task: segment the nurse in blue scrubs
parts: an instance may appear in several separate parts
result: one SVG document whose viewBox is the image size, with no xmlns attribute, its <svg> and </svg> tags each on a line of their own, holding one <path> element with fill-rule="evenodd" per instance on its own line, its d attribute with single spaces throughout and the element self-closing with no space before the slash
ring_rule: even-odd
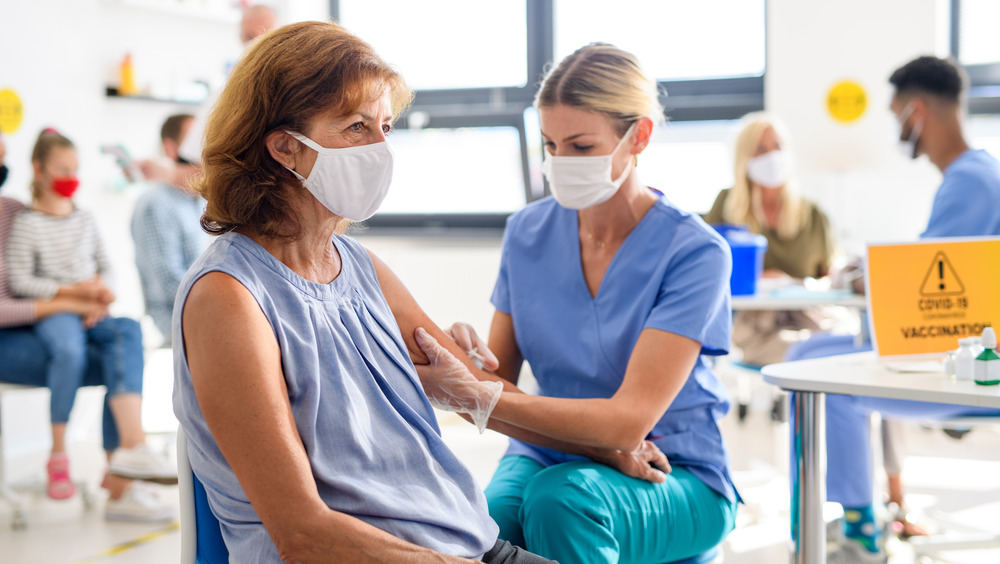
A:
<svg viewBox="0 0 1000 564">
<path fill-rule="evenodd" d="M 607 44 L 591 44 L 566 57 L 546 78 L 536 99 L 546 151 L 543 170 L 554 196 L 529 205 L 509 218 L 503 242 L 501 268 L 491 300 L 496 308 L 488 343 L 499 361 L 498 376 L 515 384 L 526 360 L 540 388 L 537 396 L 505 391 L 485 407 L 492 427 L 499 421 L 558 441 L 629 452 L 648 439 L 667 455 L 672 470 L 659 482 L 634 478 L 593 460 L 513 439 L 486 491 L 490 513 L 499 525 L 501 538 L 562 563 L 665 563 L 686 559 L 714 549 L 734 527 L 737 499 L 718 422 L 730 408 L 727 393 L 712 369 L 710 356 L 726 354 L 730 341 L 730 252 L 725 242 L 696 215 L 676 208 L 658 192 L 640 183 L 636 160 L 650 141 L 655 121 L 663 119 L 655 82 L 644 75 L 635 57 Z M 419 371 L 433 401 L 435 385 L 447 387 L 439 367 L 448 363 L 418 338 L 432 365 Z"/>
</svg>

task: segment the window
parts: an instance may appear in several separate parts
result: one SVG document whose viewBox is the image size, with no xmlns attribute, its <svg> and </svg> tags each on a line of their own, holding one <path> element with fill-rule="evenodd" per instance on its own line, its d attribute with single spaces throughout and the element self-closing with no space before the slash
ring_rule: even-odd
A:
<svg viewBox="0 0 1000 564">
<path fill-rule="evenodd" d="M 646 72 L 660 81 L 761 76 L 765 66 L 764 20 L 763 0 L 716 0 L 708 2 L 693 2 L 689 0 L 615 0 L 612 10 L 606 0 L 557 0 L 555 6 L 555 60 L 559 60 L 581 46 L 597 41 L 613 44 L 636 55 L 644 66 Z M 711 22 L 711 25 L 690 25 L 690 22 Z"/>
<path fill-rule="evenodd" d="M 989 114 L 1000 113 L 1000 44 L 996 40 L 994 25 L 1000 15 L 1000 4 L 993 0 L 951 0 L 952 17 L 951 28 L 951 53 L 966 69 L 970 79 L 969 102 L 969 112 L 973 114 Z"/>
<path fill-rule="evenodd" d="M 354 33 L 374 44 L 383 58 L 397 66 L 412 88 L 419 90 L 524 86 L 528 81 L 526 62 L 526 4 L 517 1 L 495 2 L 470 2 L 466 0 L 436 0 L 431 4 L 409 0 L 342 1 L 338 20 Z M 503 48 L 481 48 L 488 45 Z"/>
<path fill-rule="evenodd" d="M 655 134 L 654 140 L 640 160 L 644 182 L 660 189 L 681 208 L 706 212 L 718 191 L 731 183 L 729 150 L 735 118 L 763 107 L 763 75 L 765 64 L 765 0 L 713 0 L 707 3 L 677 0 L 507 0 L 497 2 L 453 0 L 416 3 L 405 0 L 330 0 L 331 15 L 347 28 L 372 44 L 382 57 L 398 67 L 416 93 L 411 111 L 401 118 L 391 138 L 398 160 L 392 189 L 379 213 L 365 223 L 371 227 L 503 227 L 506 216 L 546 193 L 540 169 L 542 152 L 537 115 L 531 106 L 538 82 L 548 65 L 592 40 L 613 43 L 636 54 L 668 94 L 663 100 L 670 123 Z"/>
</svg>

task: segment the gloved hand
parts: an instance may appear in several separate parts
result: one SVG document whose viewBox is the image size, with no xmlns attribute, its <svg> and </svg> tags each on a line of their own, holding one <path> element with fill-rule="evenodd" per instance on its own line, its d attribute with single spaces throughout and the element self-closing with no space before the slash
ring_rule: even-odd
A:
<svg viewBox="0 0 1000 564">
<path fill-rule="evenodd" d="M 486 342 L 482 340 L 472 326 L 463 322 L 456 322 L 444 332 L 449 335 L 470 358 L 478 368 L 493 371 L 499 367 L 499 361 L 493 353 L 488 347 Z"/>
<path fill-rule="evenodd" d="M 480 381 L 472 375 L 468 368 L 422 328 L 417 328 L 415 332 L 416 342 L 429 360 L 429 364 L 416 366 L 425 393 L 433 406 L 440 409 L 469 414 L 481 434 L 485 429 L 490 416 L 500 398 L 503 388 L 502 382 Z"/>
</svg>

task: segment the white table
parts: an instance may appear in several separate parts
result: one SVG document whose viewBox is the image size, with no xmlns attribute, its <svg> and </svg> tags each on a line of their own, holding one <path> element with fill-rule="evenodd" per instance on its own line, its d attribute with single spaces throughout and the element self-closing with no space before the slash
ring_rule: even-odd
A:
<svg viewBox="0 0 1000 564">
<path fill-rule="evenodd" d="M 810 292 L 806 291 L 786 292 L 778 290 L 758 293 L 754 295 L 738 296 L 733 296 L 731 300 L 731 306 L 734 311 L 791 310 L 801 310 L 818 306 L 838 306 L 861 309 L 865 309 L 867 305 L 865 296 L 857 294 L 844 294 L 837 292 Z"/>
<path fill-rule="evenodd" d="M 825 394 L 829 393 L 1000 408 L 1000 386 L 980 386 L 971 381 L 956 381 L 938 373 L 898 373 L 889 371 L 873 352 L 868 352 L 775 364 L 763 367 L 762 374 L 765 381 L 797 394 L 792 420 L 795 447 L 794 472 L 798 487 L 793 500 L 791 518 L 797 529 L 794 560 L 795 564 L 826 564 L 826 541 L 822 510 L 826 497 Z"/>
</svg>

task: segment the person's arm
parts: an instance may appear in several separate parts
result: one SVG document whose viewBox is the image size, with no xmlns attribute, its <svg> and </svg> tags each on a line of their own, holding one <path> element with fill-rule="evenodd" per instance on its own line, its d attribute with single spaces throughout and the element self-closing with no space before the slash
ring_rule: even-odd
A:
<svg viewBox="0 0 1000 564">
<path fill-rule="evenodd" d="M 644 440 L 683 386 L 700 352 L 700 343 L 670 332 L 647 328 L 641 334 L 632 352 L 622 385 L 611 398 L 569 399 L 505 393 L 493 410 L 492 417 L 554 438 L 600 448 L 627 449 Z M 520 354 L 514 341 L 513 324 L 509 315 L 497 311 L 494 317 L 489 342 L 503 369 L 505 362 L 516 361 Z"/>
<path fill-rule="evenodd" d="M 184 305 L 182 315 L 183 340 L 197 400 L 213 436 L 285 562 L 356 562 L 360 563 L 403 562 L 472 562 L 466 559 L 443 555 L 400 539 L 351 516 L 330 509 L 320 497 L 307 456 L 292 415 L 281 364 L 281 352 L 270 325 L 249 291 L 231 276 L 216 272 L 207 274 L 194 284 Z"/>
<path fill-rule="evenodd" d="M 382 292 L 396 320 L 413 362 L 417 365 L 418 374 L 426 374 L 426 367 L 431 362 L 424 350 L 417 342 L 416 332 L 418 328 L 423 328 L 441 349 L 436 360 L 455 363 L 448 369 L 462 371 L 471 378 L 491 382 L 499 381 L 503 383 L 503 396 L 536 397 L 526 395 L 509 380 L 477 368 L 459 346 L 453 341 L 427 316 L 392 270 L 370 251 L 368 252 L 373 262 Z M 670 466 L 665 456 L 650 442 L 644 440 L 644 435 L 631 444 L 620 446 L 595 445 L 590 442 L 568 440 L 529 428 L 519 422 L 490 417 L 486 427 L 503 434 L 529 443 L 563 452 L 587 457 L 609 465 L 628 475 L 649 481 L 662 482 L 665 478 L 660 471 L 669 472 Z"/>
<path fill-rule="evenodd" d="M 35 254 L 40 246 L 44 244 L 48 237 L 44 237 L 34 229 L 31 223 L 23 213 L 14 220 L 9 237 L 6 252 L 6 257 L 8 269 L 8 284 L 13 294 L 21 297 L 45 299 L 55 297 L 59 291 L 59 285 L 56 281 L 35 276 Z"/>
</svg>

